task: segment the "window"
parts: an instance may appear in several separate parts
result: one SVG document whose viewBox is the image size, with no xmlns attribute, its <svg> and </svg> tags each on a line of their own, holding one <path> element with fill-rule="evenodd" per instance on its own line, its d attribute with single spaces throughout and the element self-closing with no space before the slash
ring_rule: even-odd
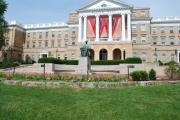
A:
<svg viewBox="0 0 180 120">
<path fill-rule="evenodd" d="M 51 40 L 51 48 L 54 48 L 54 40 Z"/>
<path fill-rule="evenodd" d="M 48 46 L 48 41 L 45 41 L 45 48 L 49 47 Z"/>
<path fill-rule="evenodd" d="M 136 32 L 137 28 L 136 25 L 132 25 L 132 32 Z"/>
<path fill-rule="evenodd" d="M 60 30 L 58 33 L 58 38 L 62 38 L 62 32 Z"/>
<path fill-rule="evenodd" d="M 157 37 L 152 37 L 152 41 L 153 45 L 157 45 Z"/>
<path fill-rule="evenodd" d="M 48 38 L 48 34 L 50 33 L 46 32 L 45 35 L 46 38 Z"/>
<path fill-rule="evenodd" d="M 161 27 L 161 33 L 164 34 L 165 32 L 165 27 Z"/>
<path fill-rule="evenodd" d="M 166 54 L 162 54 L 161 61 L 164 62 L 166 61 Z"/>
<path fill-rule="evenodd" d="M 132 37 L 132 39 L 133 43 L 137 43 L 137 42 L 136 39 L 137 41 L 136 37 Z"/>
<path fill-rule="evenodd" d="M 180 25 L 179 27 L 179 30 L 178 30 L 180 34 Z"/>
<path fill-rule="evenodd" d="M 54 30 L 51 34 L 51 37 L 54 38 L 55 37 L 55 33 Z"/>
<path fill-rule="evenodd" d="M 25 47 L 29 48 L 29 42 L 27 42 L 27 46 Z"/>
<path fill-rule="evenodd" d="M 142 57 L 141 57 L 143 62 L 146 62 L 147 61 L 146 54 L 147 53 L 142 53 Z"/>
<path fill-rule="evenodd" d="M 40 32 L 39 35 L 39 39 L 42 39 L 42 32 Z"/>
<path fill-rule="evenodd" d="M 152 33 L 157 33 L 157 27 L 152 27 Z"/>
<path fill-rule="evenodd" d="M 33 35 L 33 39 L 36 39 L 36 33 L 34 31 Z"/>
<path fill-rule="evenodd" d="M 68 31 L 66 31 L 65 34 L 65 39 L 68 39 Z"/>
<path fill-rule="evenodd" d="M 172 36 L 170 39 L 170 45 L 174 45 L 174 38 Z"/>
<path fill-rule="evenodd" d="M 42 42 L 39 42 L 39 48 L 43 47 L 42 46 Z"/>
<path fill-rule="evenodd" d="M 68 40 L 65 40 L 65 47 L 69 46 L 68 45 Z"/>
<path fill-rule="evenodd" d="M 72 42 L 72 46 L 75 46 L 76 44 L 75 39 L 73 39 Z"/>
<path fill-rule="evenodd" d="M 172 27 L 168 28 L 170 29 L 170 34 L 173 34 L 174 32 L 174 28 Z"/>
<path fill-rule="evenodd" d="M 171 61 L 174 61 L 175 59 L 175 55 L 173 54 L 171 54 Z"/>
<path fill-rule="evenodd" d="M 27 37 L 30 38 L 30 33 L 27 33 Z"/>
<path fill-rule="evenodd" d="M 76 28 L 72 28 L 72 36 L 75 36 L 76 34 Z"/>
<path fill-rule="evenodd" d="M 6 40 L 5 43 L 6 46 L 9 46 L 9 40 Z"/>
<path fill-rule="evenodd" d="M 166 40 L 164 36 L 162 39 L 161 37 L 161 43 L 162 45 L 166 45 Z"/>
<path fill-rule="evenodd" d="M 142 43 L 146 43 L 146 36 L 142 36 L 141 39 Z"/>
<path fill-rule="evenodd" d="M 71 58 L 71 59 L 75 59 L 75 53 L 73 51 Z"/>
<path fill-rule="evenodd" d="M 58 46 L 60 49 L 61 45 L 61 41 L 63 40 L 59 39 L 58 40 Z"/>
<path fill-rule="evenodd" d="M 142 25 L 141 26 L 141 32 L 146 32 L 146 25 L 144 24 Z"/>
<path fill-rule="evenodd" d="M 35 48 L 36 46 L 36 42 L 33 42 L 33 46 L 31 47 Z"/>
</svg>

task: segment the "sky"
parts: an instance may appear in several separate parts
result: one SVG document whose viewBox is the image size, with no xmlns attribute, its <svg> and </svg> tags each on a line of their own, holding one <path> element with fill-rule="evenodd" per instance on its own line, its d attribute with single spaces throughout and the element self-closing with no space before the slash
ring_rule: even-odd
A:
<svg viewBox="0 0 180 120">
<path fill-rule="evenodd" d="M 77 10 L 90 3 L 95 0 L 6 0 L 8 4 L 8 9 L 5 15 L 6 20 L 15 20 L 23 24 L 42 23 L 55 22 L 66 22 L 68 18 L 68 14 Z M 120 0 L 122 1 L 129 4 L 134 6 L 135 7 L 149 7 L 151 11 L 151 15 L 152 17 L 165 16 L 180 16 L 180 9 L 179 4 L 180 6 L 180 0 Z"/>
</svg>

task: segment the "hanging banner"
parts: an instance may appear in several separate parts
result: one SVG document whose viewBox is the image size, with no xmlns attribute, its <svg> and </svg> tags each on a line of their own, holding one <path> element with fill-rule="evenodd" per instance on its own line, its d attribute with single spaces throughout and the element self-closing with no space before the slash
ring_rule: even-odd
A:
<svg viewBox="0 0 180 120">
<path fill-rule="evenodd" d="M 101 16 L 100 19 L 100 38 L 108 38 L 108 30 L 109 32 L 108 28 L 109 30 L 108 21 L 108 16 Z"/>
<path fill-rule="evenodd" d="M 113 33 L 113 38 L 120 38 L 121 36 L 121 30 L 122 32 L 121 28 L 122 29 L 121 25 L 122 27 L 122 21 L 121 23 L 122 19 L 121 21 L 121 16 L 113 16 L 113 31 L 112 29 Z"/>
<path fill-rule="evenodd" d="M 96 36 L 96 18 L 94 17 L 88 17 L 87 20 L 87 37 L 90 38 L 95 38 Z"/>
</svg>

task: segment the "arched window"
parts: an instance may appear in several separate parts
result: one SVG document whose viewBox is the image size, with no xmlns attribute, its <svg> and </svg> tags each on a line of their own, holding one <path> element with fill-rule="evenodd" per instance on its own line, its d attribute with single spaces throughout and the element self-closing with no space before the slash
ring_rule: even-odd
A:
<svg viewBox="0 0 180 120">
<path fill-rule="evenodd" d="M 117 48 L 118 49 L 114 49 L 113 54 L 113 59 L 116 60 L 121 60 L 121 50 Z"/>
<path fill-rule="evenodd" d="M 107 50 L 106 49 L 102 49 L 100 50 L 99 59 L 102 60 L 107 60 L 108 54 Z"/>
</svg>

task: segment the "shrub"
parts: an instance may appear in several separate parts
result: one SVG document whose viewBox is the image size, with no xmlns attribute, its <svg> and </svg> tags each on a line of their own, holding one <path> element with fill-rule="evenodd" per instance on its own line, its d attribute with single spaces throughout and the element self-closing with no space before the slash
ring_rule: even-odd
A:
<svg viewBox="0 0 180 120">
<path fill-rule="evenodd" d="M 38 60 L 38 63 L 49 63 L 60 64 L 73 65 L 78 65 L 78 60 L 62 60 L 55 58 L 42 58 Z"/>
<path fill-rule="evenodd" d="M 163 62 L 159 60 L 158 62 L 159 66 L 163 66 L 165 64 Z"/>
<path fill-rule="evenodd" d="M 122 63 L 124 63 L 124 61 L 122 60 L 109 60 L 105 61 L 91 61 L 91 65 L 118 65 Z"/>
<path fill-rule="evenodd" d="M 153 69 L 151 69 L 149 73 L 149 79 L 152 80 L 156 80 L 156 71 Z"/>
<path fill-rule="evenodd" d="M 135 64 L 142 64 L 142 62 L 141 58 L 135 57 L 131 57 L 133 58 L 127 58 L 124 62 L 124 63 Z"/>
<path fill-rule="evenodd" d="M 4 69 L 14 67 L 16 67 L 20 65 L 18 62 L 2 62 L 0 65 L 0 69 Z"/>
<path fill-rule="evenodd" d="M 171 62 L 165 70 L 165 74 L 170 78 L 168 79 L 174 79 L 176 77 L 177 73 L 177 72 L 179 68 L 177 64 L 173 62 Z"/>
<path fill-rule="evenodd" d="M 131 75 L 133 80 L 136 81 L 147 81 L 148 79 L 148 73 L 145 71 L 134 71 L 134 73 L 133 71 Z"/>
<path fill-rule="evenodd" d="M 171 61 L 164 64 L 165 65 L 177 64 L 177 62 L 173 61 Z"/>
</svg>

